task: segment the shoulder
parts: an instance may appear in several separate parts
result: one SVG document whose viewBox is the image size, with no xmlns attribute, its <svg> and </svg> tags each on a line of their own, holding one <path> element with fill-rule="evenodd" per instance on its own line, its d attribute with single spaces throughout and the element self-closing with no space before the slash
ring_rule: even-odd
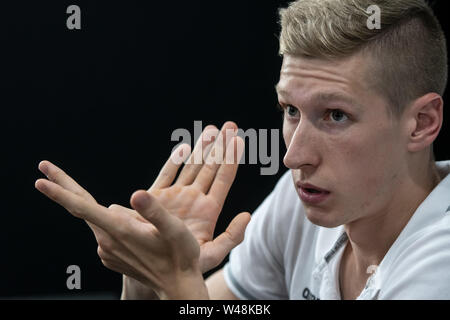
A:
<svg viewBox="0 0 450 320">
<path fill-rule="evenodd" d="M 447 213 L 439 220 L 423 229 L 405 242 L 405 244 L 390 266 L 391 271 L 388 270 L 385 279 L 386 286 L 380 290 L 382 299 L 450 299 L 450 274 L 449 270 L 450 262 L 450 214 Z"/>
</svg>

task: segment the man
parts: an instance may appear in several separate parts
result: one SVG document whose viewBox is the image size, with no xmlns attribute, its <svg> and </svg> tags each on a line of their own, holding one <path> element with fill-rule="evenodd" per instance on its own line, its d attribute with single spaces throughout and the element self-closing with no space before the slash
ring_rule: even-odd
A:
<svg viewBox="0 0 450 320">
<path fill-rule="evenodd" d="M 280 49 L 283 59 L 277 91 L 280 105 L 284 112 L 283 135 L 288 149 L 283 162 L 291 170 L 282 177 L 273 191 L 254 213 L 240 245 L 249 216 L 246 212 L 238 215 L 224 234 L 212 241 L 212 230 L 237 169 L 237 164 L 210 164 L 209 156 L 226 148 L 225 156 L 243 145 L 241 138 L 224 136 L 224 129 L 235 129 L 234 123 L 227 123 L 219 134 L 213 126 L 205 129 L 204 137 L 210 129 L 219 139 L 213 144 L 202 137 L 198 143 L 208 151 L 193 150 L 208 155 L 204 165 L 189 164 L 184 167 L 177 181 L 171 185 L 179 167 L 173 160 L 179 149 L 166 164 L 149 192 L 139 191 L 131 197 L 131 205 L 136 211 L 116 206 L 107 209 L 98 205 L 87 193 L 57 167 L 47 162 L 41 163 L 40 168 L 53 182 L 38 180 L 35 187 L 76 215 L 89 221 L 99 243 L 99 255 L 107 267 L 125 274 L 123 298 L 150 298 L 154 294 L 161 298 L 284 299 L 450 299 L 450 171 L 450 162 L 434 162 L 432 145 L 441 130 L 443 115 L 443 95 L 447 80 L 447 51 L 444 35 L 430 8 L 421 0 L 376 1 L 360 0 L 298 0 L 280 11 L 281 21 Z M 381 11 L 381 28 L 369 28 L 367 8 L 375 4 Z M 232 247 L 229 263 L 204 282 L 200 274 L 218 264 Z"/>
</svg>

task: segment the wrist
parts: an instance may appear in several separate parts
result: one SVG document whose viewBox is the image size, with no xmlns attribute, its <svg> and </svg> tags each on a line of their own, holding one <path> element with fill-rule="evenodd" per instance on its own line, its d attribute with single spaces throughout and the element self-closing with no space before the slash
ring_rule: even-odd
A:
<svg viewBox="0 0 450 320">
<path fill-rule="evenodd" d="M 175 278 L 178 280 L 172 282 L 164 288 L 157 293 L 161 300 L 209 300 L 209 296 L 207 288 L 202 274 L 200 270 L 188 275 L 184 275 Z"/>
<path fill-rule="evenodd" d="M 159 298 L 156 292 L 151 288 L 145 285 L 139 281 L 125 275 L 123 275 L 123 283 L 122 287 L 121 300 L 158 300 Z"/>
</svg>

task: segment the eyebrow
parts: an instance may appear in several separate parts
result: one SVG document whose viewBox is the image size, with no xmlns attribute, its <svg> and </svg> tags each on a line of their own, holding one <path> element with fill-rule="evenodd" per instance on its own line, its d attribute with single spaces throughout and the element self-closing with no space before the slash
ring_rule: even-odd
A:
<svg viewBox="0 0 450 320">
<path fill-rule="evenodd" d="M 328 92 L 319 92 L 310 97 L 310 101 L 315 104 L 320 103 L 325 103 L 333 101 L 340 101 L 355 107 L 359 109 L 363 109 L 362 105 L 352 98 L 344 94 L 339 92 L 330 91 Z M 278 95 L 285 96 L 290 96 L 289 92 L 280 88 L 278 84 L 274 86 Z"/>
<path fill-rule="evenodd" d="M 278 82 L 274 87 L 277 94 L 280 95 L 287 94 L 287 91 L 284 90 L 280 88 Z"/>
</svg>

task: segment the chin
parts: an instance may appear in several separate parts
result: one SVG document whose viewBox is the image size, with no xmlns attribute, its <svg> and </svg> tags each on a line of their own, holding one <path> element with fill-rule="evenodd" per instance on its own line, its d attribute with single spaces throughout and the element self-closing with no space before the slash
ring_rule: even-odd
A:
<svg viewBox="0 0 450 320">
<path fill-rule="evenodd" d="M 330 210 L 329 211 L 325 211 L 322 209 L 315 208 L 311 207 L 306 207 L 305 205 L 307 219 L 312 223 L 319 226 L 327 228 L 334 228 L 339 226 L 343 224 L 342 222 L 337 219 L 335 214 Z"/>
</svg>

